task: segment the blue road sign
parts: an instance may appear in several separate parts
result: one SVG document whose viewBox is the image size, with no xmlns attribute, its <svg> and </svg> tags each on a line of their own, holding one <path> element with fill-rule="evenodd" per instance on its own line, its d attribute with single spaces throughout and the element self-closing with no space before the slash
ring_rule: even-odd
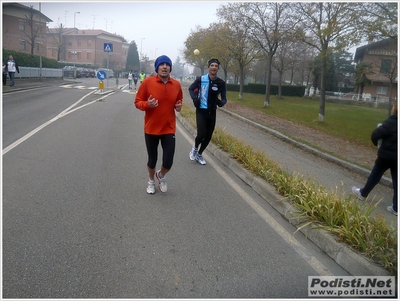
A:
<svg viewBox="0 0 400 301">
<path fill-rule="evenodd" d="M 103 80 L 107 78 L 107 75 L 105 71 L 104 70 L 100 70 L 98 71 L 97 72 L 97 77 L 99 80 Z"/>
<path fill-rule="evenodd" d="M 113 52 L 113 44 L 111 43 L 104 43 L 104 52 Z"/>
</svg>

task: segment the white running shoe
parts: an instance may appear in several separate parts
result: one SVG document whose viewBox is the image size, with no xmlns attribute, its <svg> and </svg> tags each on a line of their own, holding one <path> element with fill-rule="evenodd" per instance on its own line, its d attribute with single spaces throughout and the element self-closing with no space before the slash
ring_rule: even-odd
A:
<svg viewBox="0 0 400 301">
<path fill-rule="evenodd" d="M 365 199 L 366 198 L 362 196 L 360 190 L 360 188 L 358 188 L 354 186 L 353 185 L 352 190 L 353 194 L 357 196 L 359 200 L 364 201 Z"/>
<path fill-rule="evenodd" d="M 159 185 L 158 186 L 159 190 L 163 193 L 167 192 L 167 183 L 165 177 L 166 176 L 162 177 L 160 175 L 160 170 L 156 172 L 156 176 L 159 182 Z"/>
<path fill-rule="evenodd" d="M 190 160 L 194 161 L 195 160 L 198 153 L 198 149 L 196 148 L 194 147 L 196 146 L 192 146 L 192 150 L 190 151 L 189 156 Z"/>
<path fill-rule="evenodd" d="M 149 180 L 148 182 L 148 186 L 146 190 L 148 194 L 155 194 L 155 181 L 153 180 Z"/>
<path fill-rule="evenodd" d="M 387 208 L 387 212 L 388 211 L 392 213 L 396 216 L 399 214 L 395 211 L 394 212 L 393 206 L 388 206 Z"/>
<path fill-rule="evenodd" d="M 195 159 L 198 163 L 202 165 L 206 165 L 206 162 L 201 154 L 197 153 L 197 155 L 196 155 Z"/>
</svg>

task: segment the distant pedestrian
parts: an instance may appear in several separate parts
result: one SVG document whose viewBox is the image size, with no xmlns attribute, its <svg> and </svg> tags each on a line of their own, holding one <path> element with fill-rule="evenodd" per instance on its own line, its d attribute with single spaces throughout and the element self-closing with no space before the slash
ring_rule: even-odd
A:
<svg viewBox="0 0 400 301">
<path fill-rule="evenodd" d="M 146 77 L 146 76 L 143 70 L 142 70 L 139 76 L 139 77 L 140 85 Z"/>
<path fill-rule="evenodd" d="M 376 147 L 380 138 L 382 142 L 378 150 L 377 159 L 364 187 L 360 188 L 353 186 L 352 191 L 360 200 L 364 201 L 372 190 L 379 182 L 385 172 L 390 169 L 392 180 L 394 193 L 392 205 L 387 207 L 387 210 L 397 216 L 398 206 L 398 198 L 397 194 L 398 190 L 398 186 L 397 165 L 398 161 L 397 157 L 398 153 L 397 126 L 398 125 L 397 118 L 397 102 L 395 102 L 391 111 L 391 116 L 372 132 L 371 136 L 371 140 Z"/>
<path fill-rule="evenodd" d="M 193 145 L 189 155 L 190 160 L 195 160 L 202 165 L 207 164 L 202 155 L 203 152 L 206 148 L 211 140 L 216 122 L 216 109 L 225 105 L 227 101 L 226 96 L 226 84 L 224 80 L 220 79 L 217 75 L 219 69 L 220 63 L 217 59 L 212 59 L 208 61 L 208 74 L 196 78 L 194 82 L 190 85 L 189 90 L 190 95 L 196 108 L 196 113 L 197 135 L 195 139 L 195 144 Z M 221 99 L 218 98 L 219 95 Z"/>
<path fill-rule="evenodd" d="M 128 79 L 129 89 L 132 89 L 132 85 L 133 77 L 132 70 L 130 70 L 130 72 L 128 74 Z"/>
<path fill-rule="evenodd" d="M 163 193 L 167 191 L 166 175 L 172 167 L 175 150 L 176 117 L 175 111 L 180 112 L 182 106 L 183 94 L 180 82 L 170 77 L 170 73 L 172 70 L 172 62 L 169 57 L 162 55 L 155 60 L 155 67 L 156 75 L 144 79 L 138 90 L 134 103 L 137 108 L 145 112 L 144 121 L 144 130 L 145 140 L 148 156 L 147 166 L 149 179 L 148 178 L 147 194 L 155 194 L 155 184 L 154 177 L 156 176 L 159 182 L 158 188 Z M 156 172 L 156 167 L 158 156 L 158 146 L 160 142 L 163 152 L 161 169 Z"/>
<path fill-rule="evenodd" d="M 11 87 L 14 86 L 14 79 L 16 70 L 19 74 L 19 67 L 17 63 L 14 59 L 12 55 L 9 55 L 9 59 L 6 65 L 6 72 L 8 72 L 9 77 L 10 81 L 10 85 Z"/>
<path fill-rule="evenodd" d="M 7 79 L 6 64 L 3 60 L 2 75 L 3 73 L 3 85 L 6 85 Z"/>
<path fill-rule="evenodd" d="M 133 74 L 133 79 L 135 87 L 135 91 L 137 88 L 137 84 L 139 77 L 139 75 L 137 71 L 136 70 Z"/>
</svg>

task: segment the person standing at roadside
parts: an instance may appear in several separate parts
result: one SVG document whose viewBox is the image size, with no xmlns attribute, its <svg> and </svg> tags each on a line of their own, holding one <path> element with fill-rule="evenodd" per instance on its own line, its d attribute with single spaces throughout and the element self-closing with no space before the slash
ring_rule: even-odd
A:
<svg viewBox="0 0 400 301">
<path fill-rule="evenodd" d="M 216 59 L 212 59 L 208 61 L 208 73 L 200 77 L 196 78 L 194 82 L 190 85 L 189 90 L 190 95 L 196 108 L 196 113 L 197 135 L 195 139 L 195 144 L 193 145 L 189 155 L 190 160 L 196 160 L 199 164 L 203 165 L 207 164 L 202 155 L 211 140 L 216 122 L 216 109 L 225 105 L 227 101 L 226 96 L 226 85 L 225 81 L 216 76 L 219 70 L 220 62 Z M 218 98 L 219 95 L 221 99 Z"/>
<path fill-rule="evenodd" d="M 132 89 L 132 85 L 133 77 L 132 70 L 130 70 L 130 72 L 128 74 L 128 79 L 129 89 Z"/>
<path fill-rule="evenodd" d="M 397 194 L 398 190 L 397 162 L 398 164 L 397 153 L 398 149 L 397 130 L 397 102 L 395 102 L 391 111 L 391 116 L 372 132 L 371 136 L 371 140 L 376 147 L 380 139 L 382 139 L 381 145 L 379 147 L 376 161 L 364 187 L 362 189 L 355 186 L 352 187 L 352 192 L 357 196 L 359 200 L 364 201 L 372 190 L 379 182 L 386 170 L 390 169 L 394 193 L 392 205 L 387 207 L 387 210 L 397 216 L 398 214 L 398 198 Z"/>
<path fill-rule="evenodd" d="M 6 65 L 4 61 L 3 62 L 2 72 L 3 74 L 3 85 L 6 85 L 7 79 Z"/>
<path fill-rule="evenodd" d="M 148 185 L 146 190 L 148 194 L 155 194 L 155 182 L 154 178 L 157 177 L 159 183 L 158 188 L 163 193 L 167 192 L 167 188 L 166 175 L 172 167 L 175 150 L 176 117 L 175 111 L 180 112 L 182 107 L 183 94 L 180 82 L 170 77 L 172 69 L 172 62 L 168 56 L 162 55 L 155 60 L 155 69 L 156 75 L 144 79 L 138 90 L 134 103 L 137 108 L 145 112 L 144 121 L 144 130 L 145 140 L 148 156 L 147 166 L 149 179 L 148 180 Z M 158 155 L 158 146 L 160 142 L 163 151 L 161 168 L 156 172 L 156 167 Z"/>
<path fill-rule="evenodd" d="M 19 74 L 19 67 L 17 63 L 14 59 L 12 55 L 9 55 L 9 59 L 6 65 L 6 72 L 8 72 L 9 77 L 10 81 L 10 85 L 11 87 L 14 86 L 14 79 L 16 70 Z"/>
</svg>

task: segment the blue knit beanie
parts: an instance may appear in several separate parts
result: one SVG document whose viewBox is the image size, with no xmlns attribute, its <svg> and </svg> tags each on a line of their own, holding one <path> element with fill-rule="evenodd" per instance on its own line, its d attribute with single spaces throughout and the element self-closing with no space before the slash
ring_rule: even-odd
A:
<svg viewBox="0 0 400 301">
<path fill-rule="evenodd" d="M 172 62 L 170 58 L 169 57 L 165 55 L 162 55 L 160 56 L 156 59 L 154 64 L 155 68 L 155 72 L 158 72 L 158 67 L 163 63 L 167 63 L 171 68 L 170 68 L 171 70 L 170 70 L 172 73 Z"/>
</svg>

